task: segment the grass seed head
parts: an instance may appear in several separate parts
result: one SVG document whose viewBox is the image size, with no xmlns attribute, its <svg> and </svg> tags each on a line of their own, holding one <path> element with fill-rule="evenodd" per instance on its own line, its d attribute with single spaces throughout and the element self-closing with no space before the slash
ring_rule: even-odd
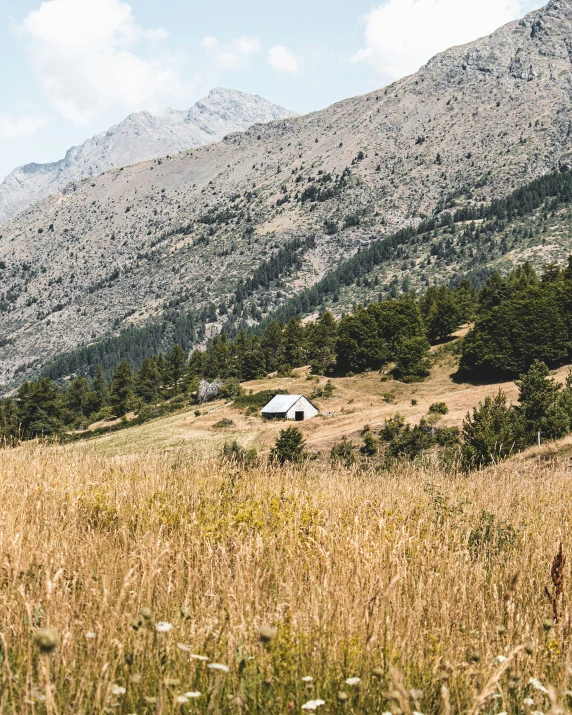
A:
<svg viewBox="0 0 572 715">
<path fill-rule="evenodd" d="M 259 628 L 258 634 L 260 642 L 264 644 L 268 644 L 277 638 L 277 628 L 265 625 L 264 625 Z"/>
<path fill-rule="evenodd" d="M 34 633 L 34 641 L 42 653 L 47 654 L 51 653 L 58 646 L 58 636 L 57 631 L 51 628 L 39 628 Z"/>
</svg>

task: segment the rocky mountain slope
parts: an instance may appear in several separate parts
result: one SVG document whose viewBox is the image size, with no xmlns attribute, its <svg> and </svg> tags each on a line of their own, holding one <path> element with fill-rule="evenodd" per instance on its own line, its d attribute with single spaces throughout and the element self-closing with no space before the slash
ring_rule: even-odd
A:
<svg viewBox="0 0 572 715">
<path fill-rule="evenodd" d="M 222 140 L 227 134 L 244 130 L 252 125 L 297 115 L 260 97 L 228 89 L 216 88 L 211 91 L 208 97 L 198 102 L 188 111 L 168 110 L 158 116 L 145 111 L 132 114 L 119 124 L 67 152 L 64 159 L 50 164 L 30 164 L 15 169 L 0 185 L 0 224 L 10 219 L 26 207 L 67 186 L 70 182 L 96 176 L 107 170 L 177 153 L 192 148 Z"/>
<path fill-rule="evenodd" d="M 559 166 L 572 164 L 572 2 L 552 0 L 546 7 L 504 27 L 488 37 L 438 55 L 414 75 L 370 95 L 349 99 L 307 116 L 276 121 L 228 136 L 220 143 L 117 170 L 77 183 L 33 206 L 0 228 L 0 254 L 3 298 L 0 303 L 0 380 L 37 368 L 52 355 L 132 325 L 142 325 L 177 311 L 200 311 L 207 322 L 207 336 L 232 312 L 240 283 L 287 243 L 310 235 L 287 282 L 261 285 L 246 295 L 239 318 L 252 321 L 270 311 L 361 247 L 400 227 L 413 224 L 452 205 L 479 205 Z M 518 247 L 511 244 L 515 261 L 519 260 Z M 404 259 L 395 255 L 401 269 Z"/>
</svg>

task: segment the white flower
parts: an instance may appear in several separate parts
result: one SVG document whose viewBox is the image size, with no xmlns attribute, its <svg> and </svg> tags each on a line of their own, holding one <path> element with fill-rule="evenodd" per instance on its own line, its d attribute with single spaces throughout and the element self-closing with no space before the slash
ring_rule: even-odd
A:
<svg viewBox="0 0 572 715">
<path fill-rule="evenodd" d="M 524 699 L 523 704 L 526 706 L 532 706 L 534 705 L 534 701 L 533 699 L 529 697 Z"/>
<path fill-rule="evenodd" d="M 494 664 L 497 665 L 504 663 L 507 659 L 506 656 L 502 655 L 498 655 L 494 660 Z"/>
<path fill-rule="evenodd" d="M 210 669 L 216 670 L 224 672 L 229 672 L 229 667 L 223 664 L 217 663 L 210 663 L 206 666 Z"/>
<path fill-rule="evenodd" d="M 313 677 L 311 676 L 304 676 L 303 678 L 302 676 L 302 681 L 305 682 L 311 682 L 313 681 Z"/>
<path fill-rule="evenodd" d="M 161 621 L 156 624 L 156 631 L 160 633 L 165 633 L 169 632 L 172 628 L 173 627 L 171 623 Z"/>
<path fill-rule="evenodd" d="M 319 707 L 325 704 L 325 701 L 321 700 L 311 700 L 306 703 L 302 706 L 302 710 L 315 710 Z"/>
<path fill-rule="evenodd" d="M 189 698 L 184 695 L 179 695 L 176 699 L 177 704 L 185 704 L 189 702 Z"/>
<path fill-rule="evenodd" d="M 539 680 L 535 678 L 531 678 L 528 683 L 534 688 L 540 692 L 545 693 L 543 694 L 548 694 L 548 690 L 541 684 Z"/>
<path fill-rule="evenodd" d="M 183 694 L 188 698 L 197 698 L 201 696 L 201 693 L 197 691 L 190 691 Z"/>
<path fill-rule="evenodd" d="M 97 638 L 97 634 L 95 632 L 91 631 L 90 631 L 86 633 L 85 636 L 88 639 L 95 639 Z"/>
<path fill-rule="evenodd" d="M 531 715 L 543 715 L 545 714 L 541 711 L 532 711 Z"/>
<path fill-rule="evenodd" d="M 191 650 L 190 646 L 186 645 L 182 643 L 177 643 L 177 647 L 182 651 L 191 653 L 190 652 Z"/>
<path fill-rule="evenodd" d="M 351 677 L 346 679 L 345 683 L 348 685 L 353 686 L 357 685 L 361 682 L 361 678 L 357 677 Z"/>
<path fill-rule="evenodd" d="M 201 661 L 207 661 L 209 660 L 208 657 L 196 654 L 191 654 L 191 658 Z"/>
<path fill-rule="evenodd" d="M 416 711 L 413 711 L 413 715 L 422 715 L 422 714 Z"/>
<path fill-rule="evenodd" d="M 126 688 L 118 685 L 114 684 L 111 689 L 111 691 L 112 695 L 116 696 L 120 696 L 125 695 L 126 691 Z"/>
</svg>

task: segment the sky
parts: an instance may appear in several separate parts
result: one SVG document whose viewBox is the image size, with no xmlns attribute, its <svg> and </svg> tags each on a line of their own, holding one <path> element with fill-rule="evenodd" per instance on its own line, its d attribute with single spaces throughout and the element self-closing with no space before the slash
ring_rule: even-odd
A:
<svg viewBox="0 0 572 715">
<path fill-rule="evenodd" d="M 146 109 L 157 113 L 167 107 L 187 109 L 217 85 L 256 94 L 299 113 L 317 110 L 343 98 L 375 90 L 413 72 L 441 50 L 485 36 L 503 24 L 545 4 L 547 0 L 377 0 L 210 0 L 31 0 L 0 0 L 0 180 L 15 167 L 31 162 L 43 163 L 63 158 L 67 149 L 123 120 L 130 112 Z"/>
</svg>

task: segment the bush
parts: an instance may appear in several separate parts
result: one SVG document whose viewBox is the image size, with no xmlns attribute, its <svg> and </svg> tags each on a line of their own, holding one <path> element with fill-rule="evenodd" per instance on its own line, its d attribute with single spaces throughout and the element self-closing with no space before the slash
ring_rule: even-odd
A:
<svg viewBox="0 0 572 715">
<path fill-rule="evenodd" d="M 522 440 L 520 426 L 513 409 L 507 405 L 506 396 L 500 389 L 495 397 L 487 397 L 483 403 L 473 409 L 472 415 L 468 414 L 463 424 L 462 434 L 464 443 L 461 452 L 463 466 L 467 469 L 483 467 L 501 460 L 507 457 L 520 446 Z"/>
<path fill-rule="evenodd" d="M 377 455 L 378 451 L 378 445 L 377 441 L 374 436 L 371 432 L 367 432 L 364 437 L 364 443 L 360 450 L 361 454 L 368 457 L 373 457 Z"/>
<path fill-rule="evenodd" d="M 212 426 L 215 428 L 226 428 L 233 427 L 234 423 L 232 419 L 224 418 L 219 421 Z"/>
<path fill-rule="evenodd" d="M 315 389 L 310 398 L 321 398 L 328 399 L 332 397 L 336 388 L 333 384 L 331 380 L 328 380 L 326 384 L 322 387 L 319 387 Z"/>
<path fill-rule="evenodd" d="M 220 391 L 220 396 L 225 399 L 234 400 L 245 393 L 239 381 L 235 378 L 230 378 L 221 386 Z"/>
<path fill-rule="evenodd" d="M 301 432 L 297 427 L 292 426 L 280 431 L 280 434 L 270 455 L 271 461 L 275 461 L 282 465 L 288 462 L 299 463 L 305 460 L 307 455 L 304 451 L 305 441 Z"/>
<path fill-rule="evenodd" d="M 341 441 L 337 442 L 332 446 L 331 453 L 331 460 L 343 463 L 346 466 L 352 466 L 355 462 L 354 445 L 344 435 Z"/>
<path fill-rule="evenodd" d="M 256 467 L 259 463 L 259 459 L 255 448 L 251 448 L 247 449 L 235 440 L 232 442 L 225 444 L 220 455 L 224 462 L 231 463 L 246 467 Z"/>
<path fill-rule="evenodd" d="M 437 402 L 439 403 L 434 403 L 430 405 L 428 412 L 431 414 L 444 415 L 448 414 L 449 409 L 446 403 L 442 402 Z"/>
</svg>

